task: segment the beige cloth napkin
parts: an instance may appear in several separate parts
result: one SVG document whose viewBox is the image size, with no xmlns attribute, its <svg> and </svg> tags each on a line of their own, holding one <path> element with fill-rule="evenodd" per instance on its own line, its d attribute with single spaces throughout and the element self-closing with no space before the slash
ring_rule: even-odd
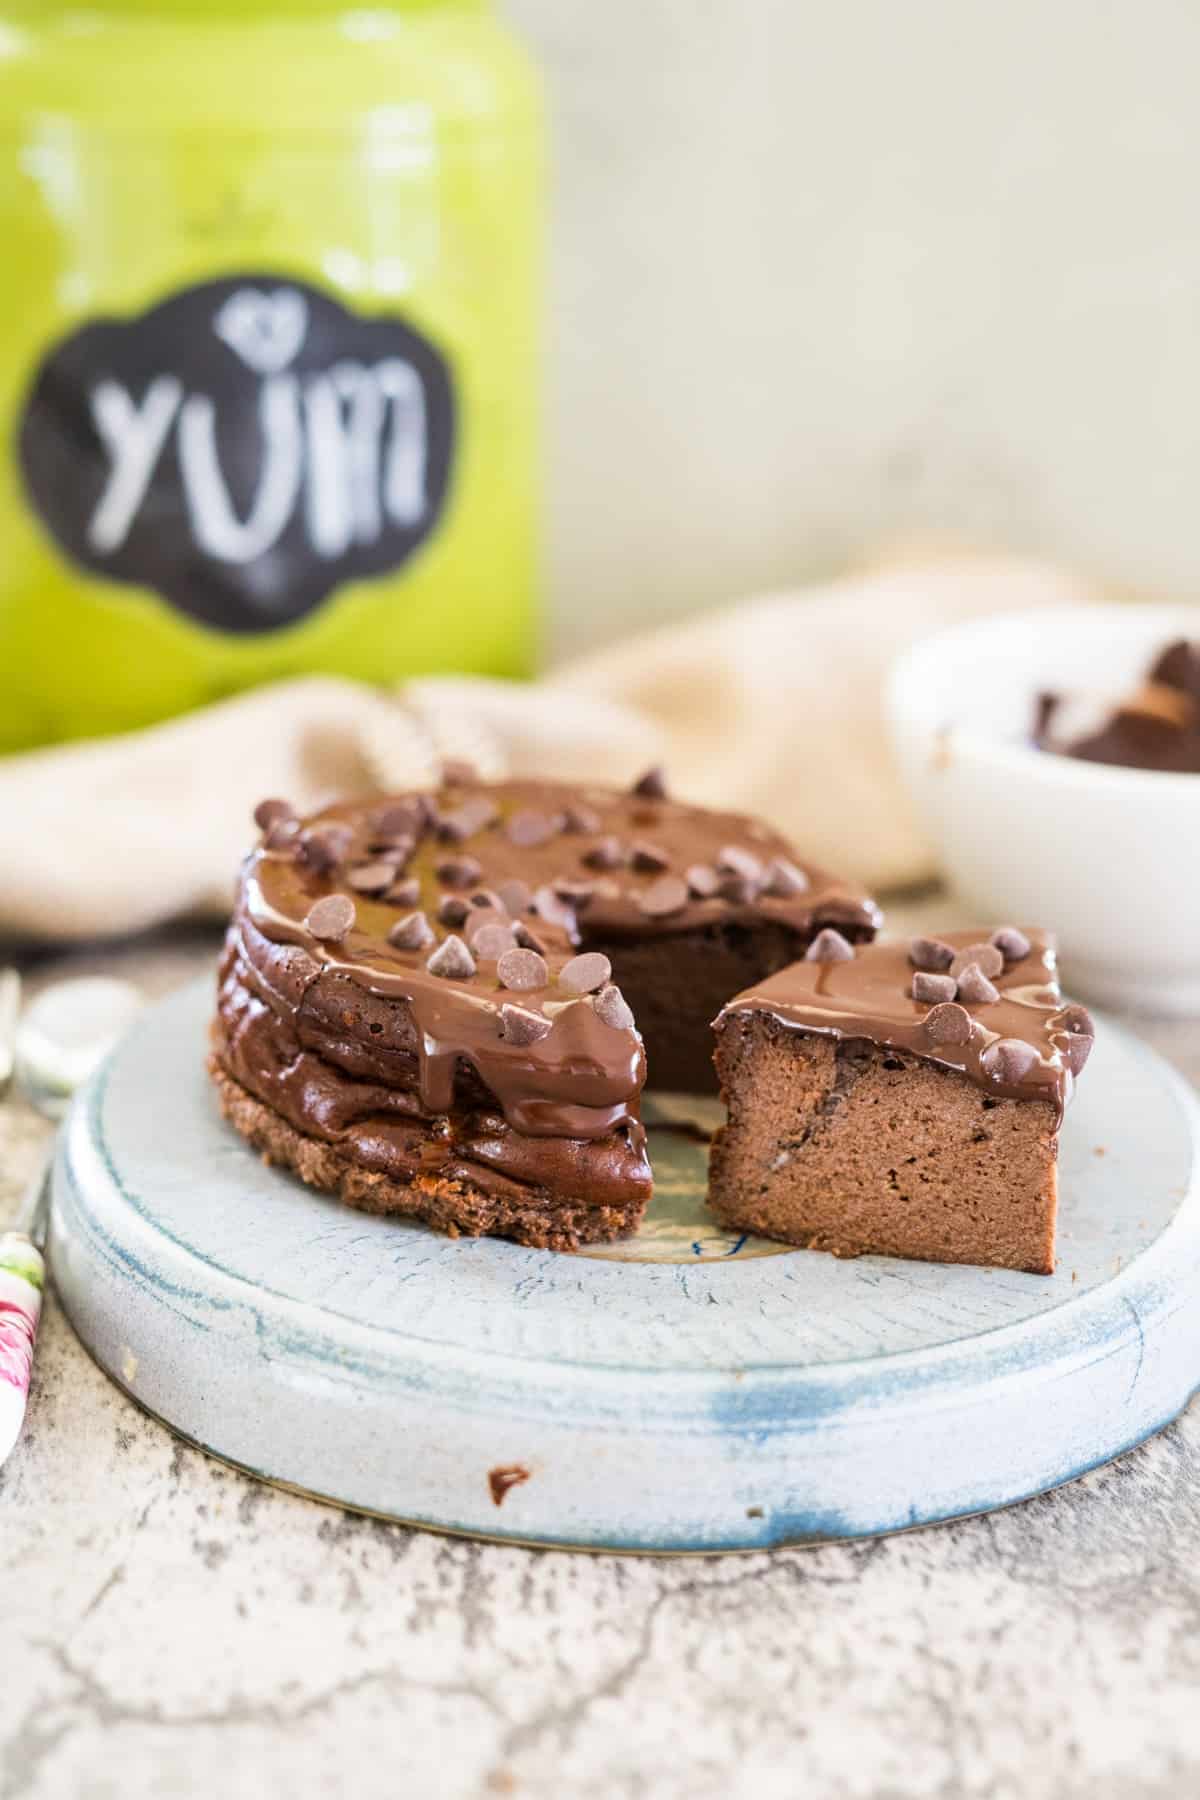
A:
<svg viewBox="0 0 1200 1800">
<path fill-rule="evenodd" d="M 250 814 L 259 797 L 280 793 L 303 810 L 335 794 L 429 783 L 443 757 L 467 758 L 489 776 L 535 773 L 623 784 L 660 761 L 679 797 L 761 815 L 793 837 L 804 856 L 882 888 L 928 874 L 928 858 L 889 755 L 881 711 L 882 680 L 897 651 L 921 635 L 971 615 L 1095 598 L 1083 582 L 1055 568 L 1028 562 L 963 557 L 868 571 L 822 586 L 753 598 L 643 635 L 553 671 L 534 685 L 453 676 L 415 680 L 393 695 L 339 679 L 308 678 L 265 688 L 142 732 L 0 760 L 0 931 L 23 937 L 65 940 L 136 931 L 172 917 L 225 914 L 238 859 L 253 835 Z"/>
</svg>

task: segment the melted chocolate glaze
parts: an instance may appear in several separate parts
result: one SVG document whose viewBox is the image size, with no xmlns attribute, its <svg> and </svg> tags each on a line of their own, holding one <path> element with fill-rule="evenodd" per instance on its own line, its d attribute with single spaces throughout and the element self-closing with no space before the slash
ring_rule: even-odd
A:
<svg viewBox="0 0 1200 1800">
<path fill-rule="evenodd" d="M 1047 933 L 1026 929 L 1031 952 L 992 978 L 1000 998 L 974 1006 L 960 1001 L 970 1016 L 970 1037 L 962 1044 L 933 1041 L 926 1024 L 931 1007 L 911 999 L 913 969 L 907 941 L 880 941 L 859 947 L 851 960 L 827 963 L 799 962 L 733 999 L 718 1018 L 717 1028 L 734 1013 L 765 1010 L 790 1028 L 901 1049 L 961 1073 L 996 1097 L 1044 1101 L 1054 1106 L 1059 1121 L 1073 1089 L 1073 1078 L 1063 1056 L 1070 1036 L 1063 1022 L 1064 1003 L 1057 979 L 1054 943 Z M 981 1061 L 991 1046 L 1006 1038 L 1030 1045 L 1038 1058 L 1018 1081 L 998 1079 Z M 987 941 L 988 931 L 962 931 L 939 934 L 956 952 Z"/>
<path fill-rule="evenodd" d="M 637 1027 L 612 1023 L 557 976 L 582 947 L 659 938 L 713 923 L 773 919 L 806 933 L 828 922 L 865 935 L 879 925 L 879 910 L 863 892 L 795 860 L 790 845 L 754 820 L 692 808 L 656 795 L 517 781 L 496 786 L 457 783 L 432 794 L 333 806 L 299 826 L 265 813 L 264 840 L 247 860 L 222 967 L 217 1048 L 232 1075 L 302 1131 L 334 1136 L 352 1123 L 361 1155 L 396 1173 L 434 1155 L 442 1175 L 459 1160 L 493 1177 L 569 1189 L 581 1199 L 645 1192 L 650 1181 L 637 1105 L 647 1070 Z M 468 941 L 480 920 L 531 932 L 548 965 L 545 987 L 513 991 L 500 985 L 496 957 L 476 956 L 476 974 L 449 980 L 428 970 L 429 957 L 452 931 Z M 337 894 L 353 901 L 354 923 L 337 941 L 317 936 L 308 922 L 314 903 Z M 550 1022 L 544 1036 L 520 1045 L 504 1037 L 503 1006 L 513 1004 Z M 390 928 L 414 910 L 422 910 L 435 936 L 418 950 L 389 942 Z M 698 866 L 713 873 L 719 892 L 705 896 L 677 889 Z M 375 865 L 392 859 L 396 899 L 379 892 Z M 445 925 L 439 912 L 457 900 L 466 920 Z M 525 883 L 530 904 L 508 884 Z"/>
</svg>

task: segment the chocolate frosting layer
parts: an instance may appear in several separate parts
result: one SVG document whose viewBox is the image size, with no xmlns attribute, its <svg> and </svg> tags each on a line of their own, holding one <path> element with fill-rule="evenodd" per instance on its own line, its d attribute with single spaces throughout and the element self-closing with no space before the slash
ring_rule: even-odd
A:
<svg viewBox="0 0 1200 1800">
<path fill-rule="evenodd" d="M 1141 687 L 1094 729 L 1074 736 L 1062 736 L 1060 723 L 1067 703 L 1062 695 L 1040 695 L 1034 729 L 1036 747 L 1079 760 L 1159 772 L 1200 774 L 1200 644 L 1179 640 L 1162 650 Z"/>
<path fill-rule="evenodd" d="M 717 1029 L 737 1013 L 765 1011 L 790 1028 L 900 1049 L 960 1072 L 990 1094 L 1003 1098 L 1046 1101 L 1060 1118 L 1073 1090 L 1073 1068 L 1081 1068 L 1090 1045 L 1091 1022 L 1082 1008 L 1065 1006 L 1058 982 L 1053 938 L 1041 930 L 995 933 L 996 939 L 1026 940 L 1027 954 L 1003 958 L 1004 967 L 982 975 L 996 997 L 973 1002 L 964 995 L 978 990 L 973 977 L 956 968 L 965 950 L 990 948 L 988 930 L 947 932 L 918 951 L 918 962 L 926 972 L 944 962 L 950 999 L 914 1000 L 913 979 L 920 972 L 908 941 L 879 941 L 858 947 L 842 961 L 801 961 L 733 999 L 717 1019 Z M 937 956 L 939 945 L 954 955 Z M 960 979 L 964 992 L 953 993 Z"/>
<path fill-rule="evenodd" d="M 633 1116 L 646 1070 L 639 1035 L 601 995 L 580 994 L 559 982 L 581 946 L 684 932 L 708 921 L 771 917 L 803 930 L 826 920 L 864 931 L 876 929 L 879 910 L 861 891 L 792 859 L 791 846 L 755 820 L 688 807 L 658 795 L 525 781 L 492 786 L 467 782 L 432 794 L 333 806 L 305 823 L 268 815 L 264 841 L 248 860 L 238 910 L 265 942 L 301 949 L 319 974 L 339 975 L 375 996 L 404 1003 L 418 1031 L 418 1094 L 426 1113 L 444 1113 L 453 1103 L 456 1066 L 468 1063 L 516 1130 L 533 1136 L 599 1137 Z M 513 990 L 503 981 L 505 929 L 515 928 L 515 942 L 534 946 L 545 962 L 545 981 Z M 473 949 L 474 972 L 446 977 L 428 966 L 452 935 Z M 334 895 L 352 903 L 353 923 L 332 939 L 313 908 Z M 405 948 L 388 935 L 416 912 L 430 935 L 418 948 Z M 528 1020 L 505 1023 L 505 1006 L 516 1006 L 546 1033 L 530 1042 Z M 499 947 L 478 934 L 488 925 L 501 927 Z M 242 954 L 262 969 L 264 958 L 251 941 Z"/>
</svg>

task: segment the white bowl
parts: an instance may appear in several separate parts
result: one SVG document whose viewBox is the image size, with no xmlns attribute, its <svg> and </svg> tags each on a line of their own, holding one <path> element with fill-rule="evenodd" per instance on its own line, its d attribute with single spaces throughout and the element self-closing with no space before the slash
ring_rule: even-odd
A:
<svg viewBox="0 0 1200 1800">
<path fill-rule="evenodd" d="M 935 855 L 957 895 L 980 923 L 1036 923 L 1057 931 L 1067 987 L 1101 1001 L 1173 1017 L 1200 1014 L 1200 775 L 1161 773 L 1100 765 L 1038 751 L 1029 744 L 1036 695 L 1041 691 L 1130 694 L 1160 651 L 1171 639 L 1200 636 L 1200 608 L 1109 605 L 1075 607 L 990 617 L 953 628 L 917 643 L 895 664 L 888 682 L 887 706 L 894 748 Z"/>
</svg>

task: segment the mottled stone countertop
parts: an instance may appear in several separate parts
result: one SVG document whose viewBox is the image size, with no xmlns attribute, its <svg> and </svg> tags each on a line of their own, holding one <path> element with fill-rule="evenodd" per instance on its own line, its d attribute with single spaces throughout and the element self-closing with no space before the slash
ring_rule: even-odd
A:
<svg viewBox="0 0 1200 1800">
<path fill-rule="evenodd" d="M 587 1797 L 926 1800 L 1138 1800 L 1200 1793 L 1200 1410 L 1103 1472 L 1001 1514 L 874 1543 L 710 1559 L 622 1558 L 531 1551 L 457 1541 L 357 1517 L 260 1485 L 179 1444 L 113 1388 L 82 1352 L 50 1295 L 26 1435 L 0 1476 L 0 1557 L 5 1571 L 0 1704 L 0 1800 L 347 1794 L 358 1800 L 454 1800 L 474 1796 Z M 191 937 L 39 965 L 30 977 L 120 968 L 158 992 L 193 972 L 213 946 Z M 0 1221 L 9 1213 L 46 1128 L 15 1100 L 0 1108 Z M 1200 1029 L 1159 1023 L 1140 1029 L 1195 1080 L 1200 1078 Z"/>
</svg>

